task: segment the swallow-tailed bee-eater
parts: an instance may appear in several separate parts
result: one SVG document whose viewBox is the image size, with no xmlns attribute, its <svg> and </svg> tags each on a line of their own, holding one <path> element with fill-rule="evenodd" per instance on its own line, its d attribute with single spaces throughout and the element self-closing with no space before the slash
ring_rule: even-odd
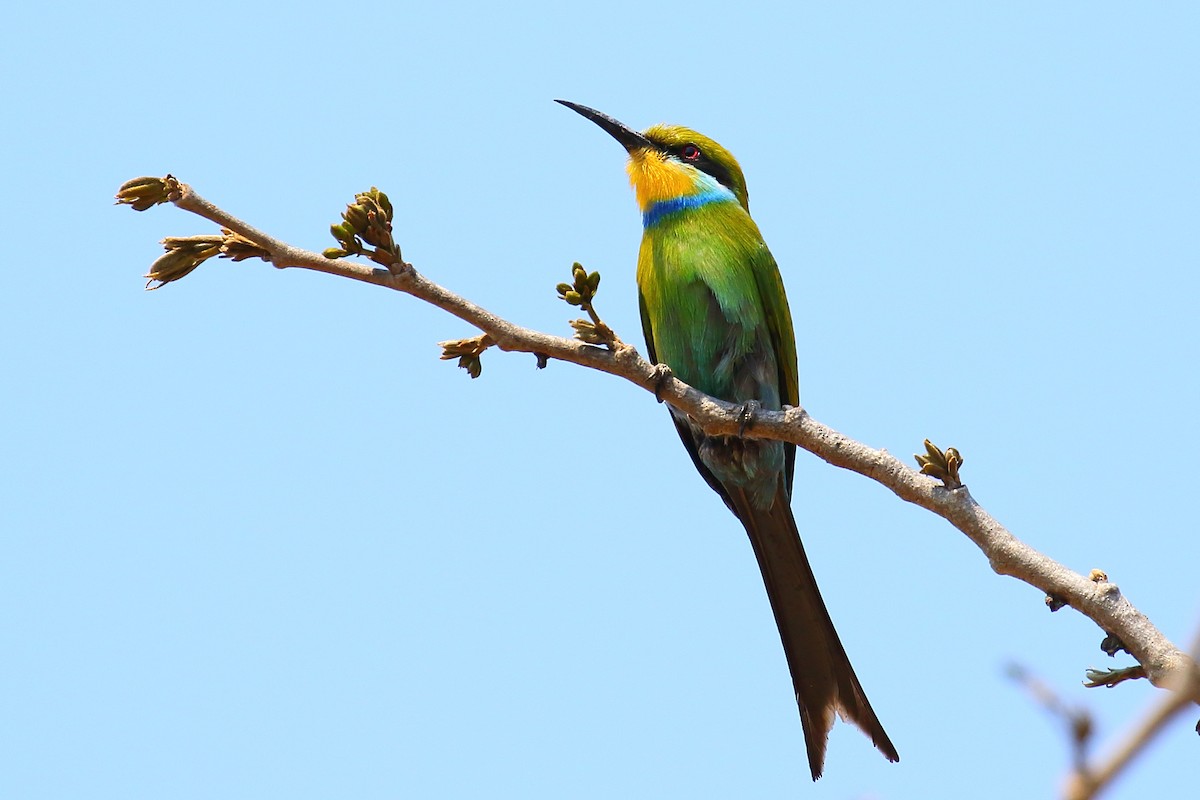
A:
<svg viewBox="0 0 1200 800">
<path fill-rule="evenodd" d="M 641 315 L 650 361 L 667 366 L 678 379 L 718 399 L 774 410 L 799 405 L 797 353 L 791 316 L 779 270 L 748 210 L 748 195 L 742 169 L 728 150 L 706 136 L 681 126 L 656 125 L 640 133 L 596 110 L 575 103 L 558 100 L 611 134 L 628 152 L 627 170 L 642 215 L 643 231 L 636 273 Z M 780 634 L 794 687 L 814 781 L 822 772 L 827 740 L 836 714 L 858 726 L 890 761 L 900 758 L 866 697 L 826 609 L 800 539 L 790 506 L 796 446 L 778 441 L 706 434 L 673 408 L 673 422 L 696 468 L 742 523 L 753 546 Z"/>
</svg>

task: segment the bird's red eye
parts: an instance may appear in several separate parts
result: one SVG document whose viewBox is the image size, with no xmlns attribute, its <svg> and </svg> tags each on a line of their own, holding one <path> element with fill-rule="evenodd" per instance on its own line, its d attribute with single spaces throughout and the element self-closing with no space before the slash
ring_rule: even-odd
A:
<svg viewBox="0 0 1200 800">
<path fill-rule="evenodd" d="M 680 152 L 684 159 L 690 161 L 695 161 L 699 159 L 701 154 L 700 149 L 695 145 L 690 143 L 683 146 Z"/>
</svg>

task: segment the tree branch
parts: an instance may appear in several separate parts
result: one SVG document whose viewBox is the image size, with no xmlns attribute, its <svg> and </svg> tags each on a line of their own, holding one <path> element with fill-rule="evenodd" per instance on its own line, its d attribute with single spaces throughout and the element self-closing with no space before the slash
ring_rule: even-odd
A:
<svg viewBox="0 0 1200 800">
<path fill-rule="evenodd" d="M 481 330 L 501 350 L 535 354 L 541 361 L 548 357 L 605 372 L 626 379 L 684 413 L 711 435 L 740 435 L 791 442 L 831 464 L 867 476 L 906 501 L 931 511 L 959 529 L 985 554 L 993 571 L 1025 582 L 1047 594 L 1047 602 L 1071 605 L 1120 641 L 1145 669 L 1146 677 L 1159 688 L 1189 687 L 1184 697 L 1200 703 L 1200 672 L 1195 661 L 1173 644 L 1098 570 L 1089 578 L 1071 570 L 1018 540 L 974 500 L 965 485 L 950 489 L 940 481 L 913 470 L 887 452 L 870 448 L 814 420 L 800 407 L 779 411 L 757 410 L 747 425 L 744 406 L 711 398 L 670 375 L 669 371 L 646 362 L 633 347 L 616 340 L 606 348 L 519 327 L 420 275 L 397 255 L 387 268 L 322 255 L 297 248 L 256 229 L 205 200 L 188 186 L 169 176 L 164 179 L 136 179 L 123 186 L 117 200 L 141 210 L 166 201 L 232 231 L 262 252 L 253 252 L 279 268 L 304 268 L 401 291 L 435 306 Z"/>
</svg>

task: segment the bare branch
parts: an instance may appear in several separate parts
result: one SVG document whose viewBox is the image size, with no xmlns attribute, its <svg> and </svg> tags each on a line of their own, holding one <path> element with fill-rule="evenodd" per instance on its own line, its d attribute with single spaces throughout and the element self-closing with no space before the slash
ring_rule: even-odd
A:
<svg viewBox="0 0 1200 800">
<path fill-rule="evenodd" d="M 425 278 L 403 260 L 383 268 L 302 250 L 278 240 L 223 211 L 174 178 L 131 180 L 127 199 L 118 194 L 118 201 L 144 208 L 165 200 L 234 232 L 266 253 L 265 259 L 279 268 L 304 268 L 361 281 L 410 294 L 463 320 L 486 334 L 487 342 L 505 351 L 536 354 L 540 365 L 547 358 L 573 363 L 624 378 L 686 414 L 711 435 L 742 435 L 791 442 L 833 465 L 864 475 L 891 490 L 897 496 L 946 519 L 981 549 L 995 573 L 1015 577 L 1044 592 L 1052 607 L 1067 603 L 1116 636 L 1144 668 L 1147 679 L 1161 688 L 1189 687 L 1186 697 L 1200 701 L 1200 679 L 1195 661 L 1174 645 L 1104 577 L 1080 575 L 1018 540 L 975 501 L 965 485 L 956 485 L 962 458 L 955 450 L 944 451 L 939 473 L 952 478 L 948 484 L 913 470 L 885 451 L 870 448 L 814 420 L 801 407 L 775 411 L 758 409 L 748 423 L 743 404 L 728 403 L 705 395 L 643 359 L 634 348 L 615 338 L 606 348 L 519 327 Z M 145 182 L 160 179 L 167 188 L 164 194 Z"/>
</svg>

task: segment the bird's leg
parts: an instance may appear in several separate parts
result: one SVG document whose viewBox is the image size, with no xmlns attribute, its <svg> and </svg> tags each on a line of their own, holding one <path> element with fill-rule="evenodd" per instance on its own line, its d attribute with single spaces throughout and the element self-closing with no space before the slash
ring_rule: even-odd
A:
<svg viewBox="0 0 1200 800">
<path fill-rule="evenodd" d="M 673 372 L 667 364 L 655 364 L 653 368 L 654 394 L 659 403 L 664 402 L 661 393 L 665 383 L 669 379 L 673 377 Z"/>
<path fill-rule="evenodd" d="M 745 402 L 741 407 L 738 414 L 739 427 L 738 432 L 739 437 L 744 436 L 745 432 L 753 425 L 754 418 L 761 406 L 760 402 L 752 399 Z"/>
</svg>

